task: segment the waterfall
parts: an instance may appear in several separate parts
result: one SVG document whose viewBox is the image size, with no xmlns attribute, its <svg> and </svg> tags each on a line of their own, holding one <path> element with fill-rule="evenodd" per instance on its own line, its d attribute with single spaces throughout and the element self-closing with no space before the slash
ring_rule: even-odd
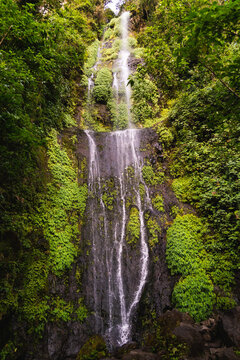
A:
<svg viewBox="0 0 240 360">
<path fill-rule="evenodd" d="M 131 72 L 128 65 L 128 61 L 130 56 L 130 48 L 128 42 L 128 33 L 130 14 L 129 12 L 125 12 L 120 16 L 121 23 L 120 21 L 121 35 L 121 48 L 117 59 L 114 64 L 115 69 L 113 73 L 113 87 L 116 101 L 118 105 L 125 105 L 126 109 L 127 116 L 126 121 L 127 126 L 133 127 L 131 123 L 131 111 L 130 113 L 131 105 L 131 87 L 128 83 L 128 79 Z"/>
<path fill-rule="evenodd" d="M 88 285 L 91 289 L 88 302 L 94 311 L 96 333 L 101 333 L 108 341 L 110 346 L 120 346 L 131 340 L 132 320 L 133 316 L 141 297 L 147 277 L 149 256 L 144 216 L 145 211 L 151 208 L 151 203 L 147 187 L 144 183 L 141 170 L 143 165 L 143 160 L 140 152 L 141 130 L 129 128 L 125 130 L 108 133 L 95 133 L 91 131 L 85 131 L 89 146 L 89 175 L 88 179 L 90 196 L 88 201 L 89 221 L 87 227 L 87 233 L 91 243 L 90 264 L 88 268 Z M 113 87 L 115 91 L 116 98 L 120 97 L 120 92 L 124 94 L 124 103 L 127 107 L 128 113 L 128 124 L 131 125 L 130 115 L 131 101 L 131 90 L 128 80 L 130 73 L 128 62 L 130 54 L 128 47 L 128 36 L 129 12 L 121 14 L 122 46 L 118 59 L 120 71 L 114 73 Z M 128 235 L 127 225 L 129 221 L 131 208 L 137 209 L 139 224 L 139 237 L 134 247 L 128 244 L 126 240 Z M 140 191 L 141 185 L 144 189 L 144 196 Z"/>
<path fill-rule="evenodd" d="M 130 70 L 128 64 L 128 62 L 130 55 L 129 47 L 128 42 L 128 33 L 130 14 L 129 12 L 124 12 L 121 16 L 121 21 L 122 43 L 122 47 L 119 56 L 121 67 L 121 80 L 123 84 L 123 86 L 125 90 L 126 102 L 128 113 L 128 121 L 130 122 L 131 94 L 131 88 L 129 84 L 128 86 L 128 79 L 130 74 Z"/>
<path fill-rule="evenodd" d="M 151 208 L 148 191 L 146 185 L 144 200 L 140 195 L 139 186 L 144 183 L 141 173 L 142 163 L 139 148 L 139 134 L 142 130 L 128 129 L 127 130 L 97 135 L 101 140 L 101 154 L 96 141 L 96 134 L 86 130 L 89 146 L 89 190 L 90 194 L 89 205 L 89 210 L 92 216 L 89 228 L 89 235 L 92 241 L 92 267 L 94 307 L 96 332 L 104 334 L 108 338 L 111 345 L 122 345 L 131 339 L 131 320 L 142 293 L 147 278 L 148 268 L 148 251 L 147 238 L 144 220 L 144 210 Z M 129 218 L 129 209 L 127 204 L 128 198 L 134 198 L 133 205 L 138 209 L 140 225 L 139 243 L 135 250 L 129 250 L 126 241 L 127 230 L 126 225 Z M 107 185 L 110 179 L 114 179 L 115 198 L 109 207 L 106 197 L 113 185 Z M 130 251 L 135 260 L 134 267 L 126 257 Z M 103 319 L 106 315 L 107 312 L 107 322 L 105 325 Z M 127 172 L 131 166 L 131 175 Z"/>
<path fill-rule="evenodd" d="M 92 70 L 91 76 L 88 77 L 88 103 L 90 103 L 91 99 L 91 93 L 94 86 L 94 74 L 97 70 L 98 66 L 100 63 L 101 49 L 99 45 L 97 55 L 97 59 L 95 65 L 91 68 Z"/>
</svg>

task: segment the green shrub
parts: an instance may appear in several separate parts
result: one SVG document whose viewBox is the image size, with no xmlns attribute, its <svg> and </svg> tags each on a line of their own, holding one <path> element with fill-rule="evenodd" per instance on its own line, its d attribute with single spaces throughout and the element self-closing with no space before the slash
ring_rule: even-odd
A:
<svg viewBox="0 0 240 360">
<path fill-rule="evenodd" d="M 113 39 L 120 36 L 121 35 L 120 24 L 121 20 L 119 16 L 118 18 L 113 18 L 108 25 L 107 29 L 104 33 L 104 37 L 103 40 L 105 41 Z"/>
<path fill-rule="evenodd" d="M 93 91 L 93 95 L 95 99 L 96 102 L 106 104 L 110 99 L 112 95 L 112 75 L 111 71 L 107 68 L 103 68 L 98 71 L 97 76 L 95 81 L 95 85 Z"/>
<path fill-rule="evenodd" d="M 92 70 L 91 70 L 92 68 L 95 64 L 97 60 L 98 50 L 100 44 L 99 40 L 95 40 L 87 49 L 87 60 L 84 65 L 84 72 L 87 76 L 87 77 L 91 76 Z"/>
<path fill-rule="evenodd" d="M 200 268 L 202 265 L 199 256 L 200 253 L 203 248 L 202 232 L 203 228 L 203 224 L 199 218 L 192 214 L 188 214 L 183 216 L 177 216 L 172 225 L 167 231 L 167 243 L 166 254 L 167 262 L 172 274 L 177 274 L 188 275 Z"/>
<path fill-rule="evenodd" d="M 154 126 L 159 137 L 159 141 L 165 150 L 169 148 L 172 144 L 174 139 L 173 133 L 172 133 L 171 129 L 164 125 L 162 121 L 161 121 Z"/>
<path fill-rule="evenodd" d="M 120 39 L 116 39 L 113 43 L 111 47 L 103 49 L 102 54 L 103 59 L 105 62 L 114 60 L 118 58 L 118 54 L 120 50 L 121 46 L 121 41 Z"/>
<path fill-rule="evenodd" d="M 203 320 L 207 318 L 212 312 L 214 303 L 215 302 L 214 287 L 211 281 L 204 271 L 200 271 L 196 273 L 188 276 L 184 279 L 179 281 L 179 282 L 175 287 L 173 293 L 173 301 L 178 309 L 183 312 L 187 312 L 192 316 L 194 320 L 198 322 Z"/>
<path fill-rule="evenodd" d="M 155 185 L 162 184 L 163 182 L 164 177 L 164 173 L 159 171 L 159 172 L 156 173 L 151 165 L 152 164 L 147 164 L 149 165 L 144 165 L 142 169 L 142 175 L 144 180 L 146 184 L 151 185 Z"/>
<path fill-rule="evenodd" d="M 159 110 L 158 103 L 159 97 L 158 90 L 156 86 L 147 76 L 143 77 L 137 75 L 132 77 L 133 87 L 132 95 L 133 101 L 132 107 L 133 119 L 134 122 L 144 124 L 146 120 L 150 118 L 153 119 L 157 114 Z"/>
<path fill-rule="evenodd" d="M 182 178 L 178 178 L 173 180 L 172 185 L 173 190 L 176 196 L 180 201 L 185 202 L 192 203 L 192 199 L 194 198 L 194 192 L 191 178 L 184 177 Z"/>
</svg>

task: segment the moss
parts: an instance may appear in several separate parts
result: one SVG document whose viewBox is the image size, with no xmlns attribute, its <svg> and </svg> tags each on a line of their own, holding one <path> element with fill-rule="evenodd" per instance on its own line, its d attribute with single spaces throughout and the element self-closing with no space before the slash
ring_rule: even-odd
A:
<svg viewBox="0 0 240 360">
<path fill-rule="evenodd" d="M 87 317 L 88 316 L 88 312 L 86 307 L 83 302 L 83 300 L 81 297 L 78 301 L 78 306 L 76 310 L 75 309 L 75 314 L 78 321 L 82 323 Z"/>
<path fill-rule="evenodd" d="M 163 197 L 160 195 L 158 193 L 152 201 L 152 205 L 153 203 L 154 208 L 160 212 L 164 212 L 164 208 Z"/>
<path fill-rule="evenodd" d="M 113 210 L 114 197 L 113 194 L 109 194 L 106 192 L 104 192 L 102 196 L 102 199 L 107 209 L 112 210 Z"/>
<path fill-rule="evenodd" d="M 102 189 L 104 190 L 102 197 L 102 199 L 107 209 L 112 210 L 113 210 L 113 208 L 114 202 L 117 196 L 117 188 L 115 187 L 115 183 L 114 178 L 110 178 L 105 181 L 105 184 L 102 185 Z"/>
<path fill-rule="evenodd" d="M 136 47 L 138 48 L 134 48 L 132 52 L 135 58 L 140 59 L 144 57 L 144 48 Z"/>
<path fill-rule="evenodd" d="M 77 356 L 77 360 L 99 360 L 103 358 L 107 357 L 108 353 L 107 349 L 106 344 L 103 338 L 97 335 L 89 339 L 83 346 L 79 352 Z"/>
<path fill-rule="evenodd" d="M 60 320 L 66 322 L 71 320 L 73 311 L 74 311 L 74 307 L 72 303 L 71 302 L 67 302 L 59 297 L 56 297 L 52 302 L 53 309 L 51 311 L 51 317 L 52 321 L 58 321 Z"/>
<path fill-rule="evenodd" d="M 156 219 L 152 217 L 148 214 L 146 214 L 145 217 L 149 234 L 148 241 L 150 248 L 152 249 L 157 245 L 159 240 L 159 236 L 161 233 L 161 229 Z"/>
<path fill-rule="evenodd" d="M 140 183 L 139 186 L 139 191 L 142 202 L 143 201 L 146 193 L 146 190 L 144 184 Z"/>
<path fill-rule="evenodd" d="M 134 178 L 135 174 L 135 170 L 133 166 L 128 166 L 128 168 L 126 170 L 128 177 L 133 178 Z"/>
<path fill-rule="evenodd" d="M 79 168 L 79 177 L 82 181 L 83 182 L 87 181 L 88 176 L 88 172 L 87 161 L 85 157 L 80 161 Z"/>
<path fill-rule="evenodd" d="M 127 243 L 131 245 L 135 245 L 138 241 L 140 237 L 140 225 L 139 212 L 137 208 L 136 207 L 132 207 L 130 211 L 129 220 L 127 224 L 127 232 L 126 239 Z"/>
<path fill-rule="evenodd" d="M 184 215 L 184 209 L 177 206 L 178 205 L 174 205 L 171 207 L 170 214 L 174 219 L 177 215 Z"/>
<path fill-rule="evenodd" d="M 151 185 L 155 185 L 162 184 L 164 179 L 164 173 L 160 171 L 159 171 L 156 173 L 150 163 L 149 165 L 144 165 L 142 169 L 142 175 L 144 180 L 146 184 Z"/>
</svg>

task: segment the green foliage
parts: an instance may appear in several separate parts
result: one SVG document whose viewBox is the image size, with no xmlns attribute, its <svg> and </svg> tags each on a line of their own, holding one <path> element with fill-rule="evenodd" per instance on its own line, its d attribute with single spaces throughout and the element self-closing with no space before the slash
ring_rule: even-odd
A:
<svg viewBox="0 0 240 360">
<path fill-rule="evenodd" d="M 99 360 L 107 356 L 108 353 L 107 348 L 105 342 L 103 338 L 97 335 L 88 340 L 83 346 L 79 352 L 77 356 L 77 360 Z"/>
<path fill-rule="evenodd" d="M 111 85 L 112 87 L 112 75 L 111 71 L 107 68 L 101 68 L 98 72 L 96 77 L 95 84 L 93 91 L 93 95 L 96 101 L 96 102 L 106 104 L 111 97 L 112 93 Z"/>
<path fill-rule="evenodd" d="M 154 208 L 160 212 L 164 212 L 164 207 L 163 196 L 158 194 L 157 194 L 153 200 L 152 199 L 152 203 L 154 207 Z"/>
<path fill-rule="evenodd" d="M 177 216 L 172 225 L 167 232 L 167 244 L 166 255 L 168 266 L 171 270 L 171 274 L 179 274 L 188 275 L 198 269 L 202 267 L 199 257 L 200 253 L 203 248 L 203 240 L 202 238 L 204 227 L 200 219 L 192 214 L 188 214 L 183 216 Z"/>
<path fill-rule="evenodd" d="M 146 190 L 144 184 L 140 183 L 139 186 L 139 191 L 141 199 L 141 200 L 145 200 L 144 199 L 146 193 Z"/>
<path fill-rule="evenodd" d="M 128 124 L 128 112 L 127 105 L 123 102 L 122 101 L 118 104 L 116 100 L 112 98 L 108 102 L 108 107 L 110 111 L 111 115 L 111 119 L 113 123 L 113 129 L 116 130 L 122 130 L 127 128 Z"/>
<path fill-rule="evenodd" d="M 173 143 L 174 137 L 172 132 L 170 128 L 164 125 L 164 124 L 160 119 L 156 119 L 157 124 L 154 126 L 159 137 L 159 141 L 163 147 L 164 150 L 169 149 Z"/>
<path fill-rule="evenodd" d="M 48 260 L 47 256 L 39 251 L 35 251 L 33 255 L 32 259 L 28 259 L 29 263 L 25 272 L 24 285 L 23 289 L 20 293 L 21 299 L 21 304 L 20 313 L 22 317 L 28 321 L 31 326 L 29 330 L 41 334 L 48 319 L 48 314 L 50 309 L 47 296 L 48 276 L 49 269 Z"/>
<path fill-rule="evenodd" d="M 212 85 L 181 96 L 177 101 L 168 116 L 177 136 L 177 143 L 172 155 L 171 174 L 178 178 L 173 181 L 173 187 L 178 197 L 185 201 L 191 202 L 205 217 L 215 233 L 213 242 L 207 246 L 214 255 L 211 272 L 214 284 L 218 285 L 222 291 L 218 295 L 217 302 L 224 305 L 225 299 L 229 297 L 231 303 L 231 287 L 234 282 L 234 269 L 239 268 L 239 247 L 238 242 L 240 225 L 238 213 L 239 203 L 239 162 L 238 158 L 239 146 L 237 140 L 239 129 L 236 115 L 238 111 L 237 101 L 217 82 Z M 223 264 L 222 268 L 219 264 Z"/>
<path fill-rule="evenodd" d="M 97 60 L 98 51 L 100 44 L 99 40 L 95 40 L 87 49 L 87 56 L 88 56 L 87 60 L 84 64 L 84 71 L 87 76 L 87 77 L 91 76 L 92 71 L 91 69 L 95 64 Z"/>
<path fill-rule="evenodd" d="M 184 177 L 185 178 L 178 178 L 173 180 L 172 185 L 173 190 L 177 198 L 181 201 L 191 203 L 194 196 L 193 194 L 192 185 L 192 180 L 193 179 Z"/>
<path fill-rule="evenodd" d="M 104 41 L 111 40 L 115 38 L 120 36 L 120 21 L 121 21 L 120 17 L 118 18 L 113 18 L 108 25 L 108 26 L 104 33 L 104 37 L 103 39 Z"/>
<path fill-rule="evenodd" d="M 156 172 L 154 170 L 150 163 L 149 165 L 144 165 L 142 169 L 142 175 L 144 180 L 146 184 L 150 185 L 154 185 L 161 184 L 163 183 L 164 175 L 164 173 L 160 171 Z"/>
<path fill-rule="evenodd" d="M 203 236 L 206 235 L 206 229 L 201 220 L 191 213 L 183 216 L 177 216 L 172 225 L 167 232 L 167 244 L 166 255 L 168 264 L 172 274 L 181 274 L 184 276 L 175 286 L 173 293 L 173 300 L 176 306 L 180 311 L 187 312 L 197 321 L 201 321 L 211 314 L 215 300 L 215 296 L 213 292 L 214 287 L 212 282 L 206 272 L 210 269 L 211 259 L 210 255 L 204 250 L 204 245 Z"/>
<path fill-rule="evenodd" d="M 131 81 L 133 82 L 132 95 L 133 102 L 131 110 L 133 114 L 133 122 L 138 123 L 144 124 L 147 119 L 156 117 L 159 110 L 158 103 L 159 96 L 157 87 L 150 79 L 148 76 L 143 77 L 138 72 L 136 75 L 132 76 Z"/>
<path fill-rule="evenodd" d="M 188 312 L 192 316 L 195 321 L 201 321 L 207 318 L 212 312 L 215 299 L 214 292 L 213 294 L 214 287 L 211 281 L 204 271 L 200 271 L 192 275 L 189 275 L 185 278 L 179 281 L 179 282 L 175 287 L 173 293 L 173 300 L 176 306 L 179 310 L 183 312 Z"/>
<path fill-rule="evenodd" d="M 126 242 L 131 245 L 134 245 L 139 241 L 140 237 L 140 226 L 139 211 L 136 207 L 132 207 L 130 211 L 129 218 L 127 225 L 127 229 Z"/>
<path fill-rule="evenodd" d="M 110 61 L 117 59 L 119 51 L 120 51 L 121 44 L 121 40 L 120 39 L 116 39 L 113 43 L 111 47 L 103 49 L 102 54 L 103 59 L 105 62 Z"/>
<path fill-rule="evenodd" d="M 81 323 L 87 318 L 88 314 L 88 312 L 86 307 L 83 303 L 83 299 L 81 297 L 78 302 L 78 306 L 77 310 L 75 310 L 76 317 L 78 321 L 82 322 Z"/>
<path fill-rule="evenodd" d="M 53 321 L 58 321 L 60 320 L 66 322 L 71 320 L 71 316 L 73 312 L 74 309 L 73 304 L 72 304 L 68 302 L 68 303 L 62 299 L 58 297 L 55 299 L 54 299 L 52 304 L 54 307 L 52 311 L 51 312 L 51 316 Z"/>
<path fill-rule="evenodd" d="M 65 150 L 61 148 L 57 141 L 57 135 L 53 133 L 49 139 L 49 166 L 52 176 L 52 182 L 49 184 L 47 197 L 39 209 L 40 217 L 37 224 L 43 227 L 44 234 L 50 246 L 50 258 L 51 268 L 54 273 L 60 274 L 70 267 L 77 253 L 76 241 L 79 236 L 78 222 L 80 216 L 83 216 L 85 210 L 88 191 L 86 184 L 79 186 L 77 179 L 77 170 L 73 168 L 70 160 Z"/>
</svg>

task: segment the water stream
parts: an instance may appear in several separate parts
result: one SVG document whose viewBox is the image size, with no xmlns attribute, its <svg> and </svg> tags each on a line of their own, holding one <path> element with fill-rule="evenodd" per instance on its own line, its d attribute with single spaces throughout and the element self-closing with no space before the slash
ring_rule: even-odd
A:
<svg viewBox="0 0 240 360">
<path fill-rule="evenodd" d="M 108 133 L 95 133 L 91 131 L 86 131 L 89 147 L 89 209 L 90 217 L 88 231 L 88 235 L 91 242 L 91 265 L 89 269 L 93 296 L 92 304 L 95 318 L 95 331 L 104 335 L 109 342 L 110 346 L 120 346 L 131 340 L 132 318 L 139 302 L 147 279 L 149 257 L 146 231 L 145 227 L 144 214 L 151 206 L 148 190 L 143 180 L 141 172 L 142 166 L 142 159 L 140 151 L 141 130 L 129 128 L 125 130 Z M 128 61 L 130 54 L 128 47 L 128 33 L 129 13 L 123 13 L 121 17 L 122 33 L 122 48 L 119 55 L 120 65 L 120 81 L 115 73 L 113 85 L 118 98 L 119 88 L 122 87 L 128 112 L 128 123 L 131 128 L 130 112 L 131 102 L 131 91 L 128 79 L 130 72 L 128 65 Z M 127 226 L 130 216 L 131 208 L 137 209 L 139 220 L 139 238 L 136 245 L 132 248 L 126 241 L 128 234 Z M 140 187 L 144 190 L 144 194 L 140 191 Z"/>
</svg>

